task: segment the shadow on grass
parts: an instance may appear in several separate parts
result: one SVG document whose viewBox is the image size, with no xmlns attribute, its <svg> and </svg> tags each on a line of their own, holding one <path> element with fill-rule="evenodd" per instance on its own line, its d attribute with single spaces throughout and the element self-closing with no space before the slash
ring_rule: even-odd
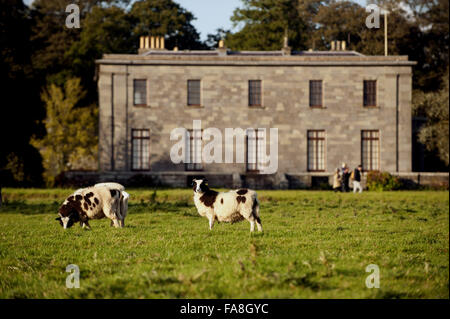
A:
<svg viewBox="0 0 450 319">
<path fill-rule="evenodd" d="M 7 201 L 3 202 L 2 206 L 0 209 L 0 214 L 5 213 L 14 213 L 28 215 L 32 215 L 53 213 L 57 213 L 60 203 L 55 201 L 51 203 L 27 203 L 23 200 L 14 200 L 12 201 Z"/>
<path fill-rule="evenodd" d="M 189 203 L 189 202 L 181 200 L 182 201 L 164 202 L 148 202 L 142 201 L 139 203 L 135 203 L 129 204 L 128 210 L 128 214 L 140 214 L 162 212 L 166 212 L 179 213 L 184 216 L 188 216 L 197 217 L 197 213 L 194 206 Z M 56 201 L 49 203 L 34 203 L 26 202 L 23 200 L 14 200 L 12 201 L 5 201 L 0 209 L 0 214 L 4 213 L 29 215 L 48 214 L 57 214 L 59 208 L 61 203 Z"/>
</svg>

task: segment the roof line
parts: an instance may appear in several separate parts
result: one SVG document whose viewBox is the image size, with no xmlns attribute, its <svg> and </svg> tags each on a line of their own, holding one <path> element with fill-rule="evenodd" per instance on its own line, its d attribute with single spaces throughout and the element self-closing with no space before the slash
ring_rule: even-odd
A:
<svg viewBox="0 0 450 319">
<path fill-rule="evenodd" d="M 238 61 L 234 60 L 204 61 L 174 60 L 141 60 L 119 59 L 101 59 L 96 60 L 96 64 L 125 65 L 189 65 L 196 66 L 194 65 L 203 66 L 225 66 L 229 65 L 236 66 L 412 66 L 418 63 L 414 61 L 402 60 L 380 61 L 300 61 Z"/>
</svg>

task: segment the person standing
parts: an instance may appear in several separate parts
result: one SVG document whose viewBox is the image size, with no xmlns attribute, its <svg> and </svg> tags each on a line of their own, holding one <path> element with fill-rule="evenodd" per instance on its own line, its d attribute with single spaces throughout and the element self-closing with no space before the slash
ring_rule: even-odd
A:
<svg viewBox="0 0 450 319">
<path fill-rule="evenodd" d="M 342 175 L 341 181 L 342 187 L 342 192 L 347 192 L 350 190 L 349 185 L 350 174 L 349 169 L 348 167 L 345 167 L 343 172 Z"/>
<path fill-rule="evenodd" d="M 339 168 L 336 168 L 335 173 L 333 177 L 333 190 L 336 192 L 340 190 L 341 188 L 341 179 L 340 172 Z"/>
<path fill-rule="evenodd" d="M 348 167 L 346 163 L 344 161 L 341 166 L 340 175 L 341 173 L 341 180 L 342 178 L 342 177 L 346 168 Z"/>
<path fill-rule="evenodd" d="M 353 191 L 355 194 L 358 190 L 360 194 L 361 192 L 362 194 L 361 177 L 362 165 L 358 165 L 358 167 L 354 170 L 353 187 Z"/>
</svg>

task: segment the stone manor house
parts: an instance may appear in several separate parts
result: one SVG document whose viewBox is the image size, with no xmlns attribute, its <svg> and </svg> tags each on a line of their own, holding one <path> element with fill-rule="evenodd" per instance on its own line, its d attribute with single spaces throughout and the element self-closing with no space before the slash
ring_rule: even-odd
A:
<svg viewBox="0 0 450 319">
<path fill-rule="evenodd" d="M 194 176 L 207 176 L 212 187 L 251 187 L 298 188 L 329 181 L 336 168 L 344 162 L 352 169 L 361 163 L 364 170 L 388 171 L 395 174 L 410 173 L 412 168 L 411 96 L 412 90 L 412 67 L 416 64 L 405 56 L 366 56 L 354 51 L 345 50 L 345 43 L 335 42 L 331 51 L 293 51 L 286 45 L 279 51 L 230 51 L 222 42 L 215 51 L 191 51 L 165 50 L 163 37 L 142 37 L 138 54 L 106 54 L 98 61 L 99 111 L 99 173 L 123 181 L 140 178 L 151 184 L 186 187 Z M 226 128 L 253 128 L 254 132 L 246 136 L 243 147 L 246 159 L 241 163 L 202 163 L 201 149 L 207 142 L 202 139 L 202 130 L 193 130 L 193 120 L 201 120 L 202 128 L 216 127 L 224 134 Z M 261 159 L 263 152 L 269 153 L 269 134 L 263 139 L 264 128 L 268 132 L 269 128 L 278 128 L 278 171 L 272 174 L 263 174 Z M 186 144 L 187 156 L 191 163 L 173 163 L 170 157 L 171 148 L 178 141 L 170 139 L 172 129 L 187 128 Z"/>
</svg>

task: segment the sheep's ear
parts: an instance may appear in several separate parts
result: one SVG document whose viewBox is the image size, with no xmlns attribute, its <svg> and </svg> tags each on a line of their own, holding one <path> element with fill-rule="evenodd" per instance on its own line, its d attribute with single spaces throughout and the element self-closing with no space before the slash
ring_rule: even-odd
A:
<svg viewBox="0 0 450 319">
<path fill-rule="evenodd" d="M 208 180 L 205 178 L 202 180 L 206 183 L 208 183 Z"/>
<path fill-rule="evenodd" d="M 55 220 L 59 220 L 60 222 L 61 218 L 62 217 L 58 217 L 56 218 L 55 219 Z"/>
</svg>

